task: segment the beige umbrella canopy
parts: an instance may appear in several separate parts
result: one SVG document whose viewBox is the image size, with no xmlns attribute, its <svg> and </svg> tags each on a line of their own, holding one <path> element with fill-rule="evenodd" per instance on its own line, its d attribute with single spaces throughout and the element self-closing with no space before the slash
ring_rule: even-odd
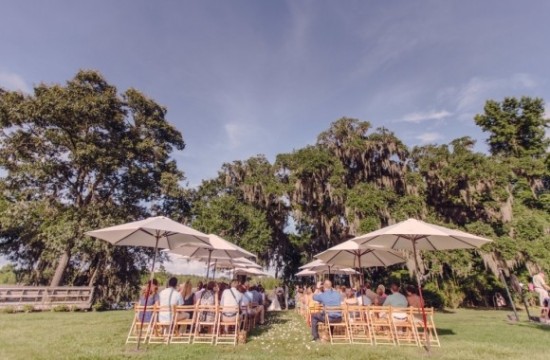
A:
<svg viewBox="0 0 550 360">
<path fill-rule="evenodd" d="M 327 264 L 356 268 L 377 267 L 385 267 L 400 263 L 404 263 L 406 260 L 402 255 L 396 252 L 382 249 L 369 248 L 365 246 L 360 245 L 356 242 L 349 240 L 330 248 L 315 256 L 318 259 L 323 261 Z"/>
<path fill-rule="evenodd" d="M 234 275 L 248 275 L 264 277 L 264 276 L 268 276 L 270 275 L 256 268 L 252 268 L 240 267 L 234 269 Z"/>
<path fill-rule="evenodd" d="M 402 222 L 350 239 L 360 245 L 380 249 L 408 250 L 412 251 L 415 263 L 419 293 L 421 299 L 424 327 L 427 328 L 420 277 L 418 273 L 418 251 L 425 250 L 444 250 L 477 248 L 491 242 L 492 240 L 481 237 L 457 230 L 450 229 L 440 226 L 431 224 L 415 219 L 409 219 Z M 426 338 L 426 346 L 429 352 L 430 343 L 428 338 L 430 333 L 425 330 Z"/>
<path fill-rule="evenodd" d="M 321 274 L 325 273 L 332 274 L 346 274 L 348 275 L 353 274 L 357 274 L 358 273 L 354 270 L 344 266 L 331 264 L 328 264 L 321 260 L 317 259 L 300 267 L 299 269 L 304 270 L 308 270 L 313 272 L 316 274 Z"/>
<path fill-rule="evenodd" d="M 199 244 L 183 245 L 170 250 L 170 253 L 176 254 L 199 260 L 206 258 L 208 263 L 207 272 L 207 280 L 209 277 L 210 264 L 212 258 L 225 259 L 233 259 L 245 257 L 246 258 L 257 258 L 254 254 L 220 237 L 214 234 L 208 234 L 208 246 L 203 246 Z"/>
</svg>

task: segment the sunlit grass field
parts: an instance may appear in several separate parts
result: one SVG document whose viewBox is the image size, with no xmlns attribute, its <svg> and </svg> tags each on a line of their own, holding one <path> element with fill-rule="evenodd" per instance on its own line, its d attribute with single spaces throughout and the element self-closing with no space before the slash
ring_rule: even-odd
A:
<svg viewBox="0 0 550 360">
<path fill-rule="evenodd" d="M 145 351 L 137 353 L 134 346 L 124 344 L 132 316 L 132 311 L 89 312 L 85 313 L 36 313 L 0 314 L 0 359 L 219 359 L 347 359 L 451 359 L 550 359 L 550 326 L 539 326 L 525 321 L 510 325 L 506 320 L 506 313 L 501 311 L 458 310 L 453 313 L 437 313 L 436 324 L 439 330 L 442 347 L 433 349 L 429 358 L 421 348 L 359 345 L 333 345 L 321 343 L 310 343 L 310 333 L 303 320 L 294 312 L 280 312 L 269 316 L 267 325 L 256 329 L 249 337 L 247 344 L 238 346 L 180 345 L 145 345 Z"/>
</svg>

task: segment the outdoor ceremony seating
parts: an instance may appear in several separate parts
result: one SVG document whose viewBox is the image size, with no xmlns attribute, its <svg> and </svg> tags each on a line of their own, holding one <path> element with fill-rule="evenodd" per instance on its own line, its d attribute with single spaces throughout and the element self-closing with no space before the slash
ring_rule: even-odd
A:
<svg viewBox="0 0 550 360">
<path fill-rule="evenodd" d="M 217 329 L 215 339 L 215 345 L 223 344 L 227 344 L 236 345 L 239 331 L 241 324 L 243 318 L 239 312 L 239 306 L 220 306 L 218 309 L 217 325 Z"/>
<path fill-rule="evenodd" d="M 131 343 L 137 343 L 138 341 L 143 342 L 146 340 L 150 329 L 151 320 L 153 307 L 151 306 L 147 307 L 147 310 L 144 306 L 136 305 L 134 307 L 134 315 L 131 327 L 127 337 L 126 344 Z M 145 310 L 151 315 L 142 322 L 142 315 Z M 141 334 L 141 340 L 140 337 L 140 332 Z"/>
<path fill-rule="evenodd" d="M 170 340 L 171 334 L 173 327 L 175 311 L 174 312 L 174 307 L 164 306 L 154 306 L 152 312 L 151 324 L 149 326 L 148 343 L 153 344 L 163 343 L 168 344 Z M 160 320 L 161 315 L 166 313 L 170 314 L 169 320 Z"/>
<path fill-rule="evenodd" d="M 304 319 L 309 327 L 312 313 L 325 312 L 325 324 L 319 323 L 319 333 L 328 332 L 327 340 L 334 344 L 342 344 L 346 343 L 357 344 L 403 346 L 423 346 L 426 342 L 422 313 L 422 309 L 413 307 L 401 308 L 386 306 L 341 305 L 343 307 L 325 307 L 317 305 L 308 308 L 303 314 Z M 426 308 L 427 328 L 430 346 L 440 347 L 440 342 L 435 325 L 433 308 Z M 342 321 L 337 323 L 328 322 L 328 312 L 342 312 Z"/>
<path fill-rule="evenodd" d="M 218 307 L 214 305 L 198 305 L 196 308 L 196 313 L 197 313 L 195 326 L 194 331 L 193 343 L 199 343 L 214 344 L 216 337 L 218 313 Z"/>
<path fill-rule="evenodd" d="M 196 320 L 195 319 L 197 311 L 196 312 L 196 307 L 191 305 L 192 306 L 179 306 L 175 307 L 174 314 L 174 318 L 170 335 L 169 343 L 180 343 L 191 344 L 193 336 L 193 331 L 196 324 Z M 188 317 L 182 316 L 186 314 L 190 315 Z"/>
</svg>

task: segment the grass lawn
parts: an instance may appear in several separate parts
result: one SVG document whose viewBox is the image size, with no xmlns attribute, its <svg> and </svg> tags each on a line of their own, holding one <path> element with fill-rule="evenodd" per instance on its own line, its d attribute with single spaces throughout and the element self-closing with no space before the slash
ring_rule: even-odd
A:
<svg viewBox="0 0 550 360">
<path fill-rule="evenodd" d="M 539 326 L 525 322 L 510 325 L 505 321 L 506 313 L 501 311 L 458 310 L 454 313 L 440 313 L 436 315 L 436 324 L 439 330 L 442 347 L 434 349 L 428 358 L 421 348 L 359 345 L 334 345 L 308 342 L 311 337 L 303 320 L 295 312 L 283 312 L 270 315 L 266 326 L 256 329 L 249 337 L 247 345 L 232 346 L 186 345 L 148 345 L 143 353 L 131 352 L 136 346 L 124 344 L 132 316 L 132 311 L 91 312 L 85 313 L 38 313 L 0 314 L 0 359 L 200 359 L 325 359 L 433 359 L 550 359 L 550 326 Z"/>
</svg>

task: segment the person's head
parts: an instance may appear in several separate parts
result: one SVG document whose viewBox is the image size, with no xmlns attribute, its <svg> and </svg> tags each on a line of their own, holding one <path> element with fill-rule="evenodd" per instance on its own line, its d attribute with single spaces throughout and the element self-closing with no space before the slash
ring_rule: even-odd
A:
<svg viewBox="0 0 550 360">
<path fill-rule="evenodd" d="M 231 286 L 232 288 L 236 288 L 239 284 L 239 281 L 237 279 L 233 279 L 231 282 Z"/>
<path fill-rule="evenodd" d="M 392 293 L 398 293 L 400 289 L 400 288 L 399 284 L 398 284 L 394 282 L 392 284 L 391 282 L 390 288 Z"/>
<path fill-rule="evenodd" d="M 340 291 L 344 294 L 345 294 L 347 289 L 346 286 L 340 286 Z"/>
<path fill-rule="evenodd" d="M 332 289 L 332 283 L 329 279 L 325 280 L 323 284 L 323 288 L 326 290 L 328 290 Z"/>
<path fill-rule="evenodd" d="M 145 296 L 147 295 L 147 291 L 149 290 L 149 295 L 153 294 L 153 295 L 157 293 L 158 289 L 158 283 L 157 279 L 151 279 L 153 280 L 149 280 L 142 288 L 142 295 Z"/>
<path fill-rule="evenodd" d="M 240 284 L 238 285 L 236 286 L 238 287 L 236 287 L 239 292 L 244 293 L 246 292 L 246 287 L 244 285 Z"/>
<path fill-rule="evenodd" d="M 350 288 L 349 288 L 345 290 L 345 294 L 346 298 L 354 298 L 355 296 L 355 295 L 352 289 Z"/>
<path fill-rule="evenodd" d="M 256 291 L 256 292 L 258 291 L 258 287 L 255 285 L 251 285 L 253 286 L 250 286 L 249 290 L 252 291 Z"/>
<path fill-rule="evenodd" d="M 201 281 L 200 280 L 197 284 L 197 288 L 196 290 L 198 291 L 204 288 L 204 283 Z"/>
<path fill-rule="evenodd" d="M 322 290 L 323 286 L 323 282 L 322 281 L 318 281 L 316 285 L 316 289 Z"/>
<path fill-rule="evenodd" d="M 216 283 L 213 281 L 209 281 L 211 282 L 208 282 L 206 286 L 206 290 L 213 291 L 214 291 L 215 287 L 216 287 Z"/>
<path fill-rule="evenodd" d="M 379 295 L 384 295 L 385 293 L 385 286 L 381 284 L 377 286 L 376 293 Z"/>
<path fill-rule="evenodd" d="M 171 277 L 168 281 L 168 287 L 176 288 L 177 287 L 178 279 L 175 277 Z"/>
<path fill-rule="evenodd" d="M 372 284 L 369 282 L 368 282 L 364 284 L 365 289 L 371 290 L 370 289 L 372 288 Z"/>
<path fill-rule="evenodd" d="M 413 285 L 409 285 L 406 287 L 406 291 L 407 295 L 417 295 L 416 287 Z"/>
<path fill-rule="evenodd" d="M 187 280 L 183 285 L 181 293 L 184 298 L 188 298 L 193 292 L 192 291 L 192 284 L 190 280 Z"/>
</svg>

